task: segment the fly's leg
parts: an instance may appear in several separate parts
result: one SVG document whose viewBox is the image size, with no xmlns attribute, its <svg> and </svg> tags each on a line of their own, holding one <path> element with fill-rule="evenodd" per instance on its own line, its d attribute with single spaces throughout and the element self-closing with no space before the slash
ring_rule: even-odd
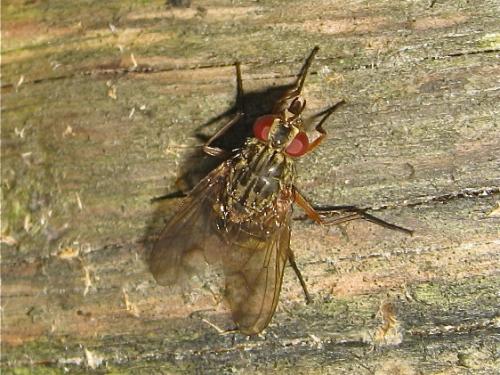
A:
<svg viewBox="0 0 500 375">
<path fill-rule="evenodd" d="M 352 206 L 333 206 L 318 208 L 314 208 L 300 192 L 294 187 L 293 193 L 294 195 L 294 200 L 306 213 L 307 217 L 318 223 L 326 225 L 335 225 L 354 220 L 362 219 L 392 230 L 396 230 L 411 235 L 413 234 L 413 230 L 408 229 L 388 222 L 369 214 L 365 210 Z M 347 212 L 347 213 L 331 219 L 329 220 L 324 218 L 325 216 L 337 214 L 342 212 Z"/>
<path fill-rule="evenodd" d="M 177 198 L 182 198 L 187 196 L 187 194 L 181 191 L 175 191 L 177 192 L 170 193 L 163 195 L 151 198 L 150 201 L 150 203 L 154 203 L 160 201 L 168 199 Z"/>
<path fill-rule="evenodd" d="M 244 115 L 244 110 L 242 101 L 243 95 L 243 89 L 241 73 L 240 62 L 235 63 L 237 79 L 237 96 L 236 100 L 237 106 L 237 112 L 234 117 L 213 135 L 203 146 L 203 150 L 206 154 L 217 157 L 226 158 L 229 156 L 229 152 L 221 148 L 210 145 L 217 139 L 227 132 L 227 130 L 239 121 Z"/>
<path fill-rule="evenodd" d="M 329 220 L 322 219 L 323 223 L 327 225 L 334 225 L 354 220 L 361 219 L 368 221 L 391 230 L 395 230 L 407 234 L 412 235 L 414 231 L 386 221 L 376 217 L 368 213 L 364 210 L 353 206 L 331 206 L 329 207 L 315 208 L 315 212 L 321 216 L 332 215 L 337 214 L 341 212 L 347 212 L 347 213 L 331 219 Z"/>
<path fill-rule="evenodd" d="M 325 111 L 322 112 L 315 117 L 323 115 L 323 116 L 319 122 L 314 129 L 321 135 L 312 142 L 310 144 L 307 152 L 309 152 L 316 148 L 325 138 L 327 134 L 326 130 L 322 127 L 325 122 L 333 112 L 346 103 L 344 100 L 341 100 Z"/>
<path fill-rule="evenodd" d="M 320 224 L 322 223 L 322 220 L 318 214 L 314 209 L 307 201 L 298 191 L 295 187 L 293 190 L 293 199 L 299 206 L 303 208 L 309 218 Z M 298 267 L 296 263 L 295 258 L 293 251 L 289 247 L 288 252 L 288 259 L 300 283 L 304 293 L 307 304 L 311 303 L 312 299 L 307 289 L 306 284 Z"/>
<path fill-rule="evenodd" d="M 293 196 L 294 202 L 298 204 L 304 211 L 309 218 L 319 224 L 323 224 L 323 221 L 318 213 L 309 203 L 303 195 L 294 187 L 293 190 Z"/>
<path fill-rule="evenodd" d="M 295 261 L 295 256 L 290 247 L 288 250 L 288 257 L 290 264 L 298 278 L 304 293 L 307 305 L 308 304 L 312 303 L 312 299 L 308 291 L 306 284 L 300 271 Z"/>
<path fill-rule="evenodd" d="M 280 113 L 284 109 L 283 106 L 289 99 L 294 98 L 299 96 L 302 90 L 306 76 L 314 58 L 320 47 L 315 46 L 308 57 L 301 71 L 295 84 L 291 89 L 287 90 L 276 104 L 273 110 L 273 113 Z"/>
<path fill-rule="evenodd" d="M 222 148 L 216 147 L 211 145 L 214 141 L 220 137 L 230 128 L 236 123 L 243 117 L 243 113 L 238 112 L 234 117 L 213 135 L 203 146 L 203 150 L 207 155 L 223 158 L 227 158 L 230 153 Z"/>
<path fill-rule="evenodd" d="M 208 320 L 204 318 L 203 318 L 200 320 L 216 330 L 218 333 L 218 334 L 222 336 L 225 335 L 237 333 L 239 332 L 237 328 L 230 329 L 224 330 L 226 329 L 221 328 Z"/>
<path fill-rule="evenodd" d="M 300 192 L 294 187 L 293 192 L 294 202 L 298 204 L 305 212 L 307 217 L 317 223 L 325 225 L 335 225 L 359 219 L 363 219 L 391 230 L 396 230 L 411 235 L 413 234 L 413 230 L 408 229 L 385 221 L 367 213 L 365 211 L 354 206 L 333 206 L 322 208 L 314 208 Z M 291 249 L 288 250 L 288 258 L 291 265 L 298 278 L 304 292 L 307 304 L 312 301 L 305 282 L 295 261 L 295 257 Z M 331 219 L 326 221 L 323 217 L 332 214 L 343 212 L 347 211 L 347 213 Z"/>
<path fill-rule="evenodd" d="M 227 123 L 212 136 L 203 146 L 203 150 L 206 154 L 217 157 L 226 158 L 229 156 L 229 152 L 221 148 L 210 145 L 221 136 L 244 116 L 244 109 L 242 99 L 244 94 L 243 89 L 240 63 L 236 62 L 235 64 L 237 80 L 237 95 L 236 99 L 237 111 L 228 123 Z M 153 197 L 150 201 L 151 203 L 167 199 L 184 197 L 187 195 L 183 192 L 180 191 L 171 193 L 156 197 Z"/>
<path fill-rule="evenodd" d="M 289 99 L 293 97 L 299 96 L 301 92 L 309 69 L 315 56 L 319 50 L 319 46 L 315 46 L 308 57 L 298 77 L 294 90 L 292 90 L 285 94 L 285 98 Z"/>
<path fill-rule="evenodd" d="M 384 227 L 388 229 L 400 231 L 404 233 L 412 235 L 414 231 L 385 221 L 367 213 L 365 210 L 352 206 L 333 206 L 322 208 L 314 208 L 298 190 L 294 186 L 294 200 L 305 212 L 309 218 L 318 223 L 328 225 L 334 225 L 358 219 L 363 219 Z M 332 113 L 341 106 L 346 103 L 343 99 L 331 107 L 316 116 L 323 116 L 314 129 L 321 135 L 310 143 L 307 153 L 311 151 L 319 145 L 323 141 L 327 134 L 323 126 L 325 122 Z M 348 213 L 337 217 L 326 220 L 322 217 L 329 215 L 341 213 L 339 212 L 346 212 Z"/>
</svg>

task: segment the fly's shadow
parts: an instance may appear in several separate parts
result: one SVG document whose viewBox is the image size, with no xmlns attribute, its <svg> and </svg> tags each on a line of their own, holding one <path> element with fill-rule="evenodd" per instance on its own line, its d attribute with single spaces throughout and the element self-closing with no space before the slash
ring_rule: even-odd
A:
<svg viewBox="0 0 500 375">
<path fill-rule="evenodd" d="M 229 156 L 233 151 L 242 147 L 246 139 L 253 136 L 252 126 L 256 119 L 261 116 L 272 113 L 274 103 L 288 90 L 294 85 L 290 84 L 286 85 L 276 86 L 263 90 L 245 93 L 238 91 L 236 102 L 233 107 L 221 114 L 215 117 L 198 127 L 195 137 L 204 144 L 210 141 L 211 137 L 206 135 L 203 131 L 204 128 L 215 124 L 223 124 L 221 126 L 242 113 L 240 118 L 224 132 L 224 134 L 211 142 L 211 146 L 229 151 Z M 177 180 L 176 184 L 180 191 L 185 192 L 189 191 L 204 177 L 226 159 L 220 157 L 208 155 L 202 148 L 198 148 L 187 156 L 183 162 L 181 167 L 182 173 Z M 178 196 L 180 192 L 175 192 L 174 195 Z"/>
</svg>

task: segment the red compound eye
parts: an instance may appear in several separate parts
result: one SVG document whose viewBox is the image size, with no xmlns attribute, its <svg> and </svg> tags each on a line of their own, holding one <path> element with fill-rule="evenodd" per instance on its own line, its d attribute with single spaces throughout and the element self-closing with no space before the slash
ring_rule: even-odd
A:
<svg viewBox="0 0 500 375">
<path fill-rule="evenodd" d="M 291 156 L 301 156 L 305 154 L 308 150 L 309 146 L 309 141 L 307 135 L 303 132 L 299 132 L 292 142 L 288 145 L 285 152 Z"/>
<path fill-rule="evenodd" d="M 254 124 L 253 127 L 254 136 L 259 139 L 264 141 L 268 140 L 268 137 L 269 131 L 275 119 L 275 115 L 267 115 L 257 118 L 257 119 Z"/>
</svg>

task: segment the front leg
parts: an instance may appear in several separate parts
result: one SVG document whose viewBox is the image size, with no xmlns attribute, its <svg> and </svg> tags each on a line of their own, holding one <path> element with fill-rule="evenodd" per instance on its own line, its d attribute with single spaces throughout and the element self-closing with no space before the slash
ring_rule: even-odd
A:
<svg viewBox="0 0 500 375">
<path fill-rule="evenodd" d="M 311 52 L 303 66 L 295 83 L 290 89 L 285 92 L 275 105 L 273 109 L 272 113 L 276 114 L 280 113 L 288 107 L 287 102 L 292 99 L 299 97 L 302 91 L 305 79 L 308 73 L 308 71 L 316 54 L 319 50 L 319 46 L 315 46 Z"/>
<path fill-rule="evenodd" d="M 325 122 L 333 112 L 346 103 L 344 100 L 341 100 L 326 110 L 313 117 L 323 116 L 320 121 L 316 126 L 315 129 L 320 135 L 312 142 L 310 144 L 307 152 L 314 150 L 325 138 L 327 134 L 326 130 L 322 127 Z"/>
</svg>

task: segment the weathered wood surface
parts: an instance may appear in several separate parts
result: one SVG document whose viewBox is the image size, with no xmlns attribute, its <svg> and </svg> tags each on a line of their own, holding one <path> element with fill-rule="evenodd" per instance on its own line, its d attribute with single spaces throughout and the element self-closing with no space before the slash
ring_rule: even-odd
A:
<svg viewBox="0 0 500 375">
<path fill-rule="evenodd" d="M 52 2 L 2 1 L 2 373 L 112 372 L 117 373 L 183 373 L 268 372 L 386 374 L 491 374 L 499 371 L 499 275 L 499 111 L 499 1 L 193 1 L 190 9 L 165 7 L 165 1 Z M 321 227 L 305 222 L 294 222 L 292 245 L 316 302 L 306 306 L 294 273 L 287 268 L 279 308 L 269 328 L 260 337 L 220 336 L 204 319 L 226 328 L 232 326 L 222 304 L 217 305 L 210 294 L 202 290 L 184 297 L 156 284 L 145 266 L 143 254 L 180 201 L 175 199 L 154 205 L 149 198 L 178 190 L 174 182 L 183 174 L 195 179 L 205 168 L 196 152 L 200 144 L 221 125 L 234 104 L 235 82 L 233 61 L 241 60 L 250 113 L 254 117 L 269 107 L 274 88 L 290 83 L 314 44 L 322 47 L 304 88 L 311 115 L 342 98 L 349 102 L 326 124 L 331 136 L 319 149 L 298 162 L 301 190 L 315 203 L 357 204 L 388 220 L 417 230 L 412 238 L 361 221 L 339 227 Z"/>
</svg>

